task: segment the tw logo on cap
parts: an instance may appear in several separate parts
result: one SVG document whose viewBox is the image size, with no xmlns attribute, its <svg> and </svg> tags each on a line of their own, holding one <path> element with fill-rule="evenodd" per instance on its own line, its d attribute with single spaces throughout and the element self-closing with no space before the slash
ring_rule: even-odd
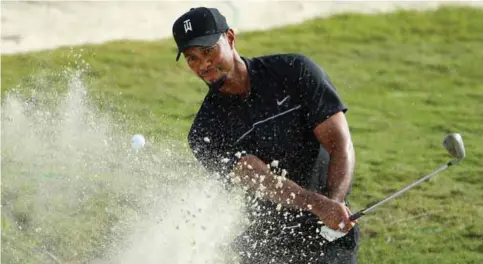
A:
<svg viewBox="0 0 483 264">
<path fill-rule="evenodd" d="M 187 33 L 189 31 L 193 31 L 192 29 L 192 25 L 190 19 L 188 19 L 183 22 L 184 26 L 185 33 Z"/>
</svg>

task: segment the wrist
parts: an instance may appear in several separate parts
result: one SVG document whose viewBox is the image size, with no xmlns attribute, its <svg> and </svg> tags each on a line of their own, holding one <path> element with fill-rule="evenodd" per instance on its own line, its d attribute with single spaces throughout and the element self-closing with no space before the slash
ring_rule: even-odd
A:
<svg viewBox="0 0 483 264">
<path fill-rule="evenodd" d="M 328 198 L 336 201 L 340 203 L 344 203 L 345 199 L 345 195 L 338 194 L 334 193 L 329 193 Z"/>
</svg>

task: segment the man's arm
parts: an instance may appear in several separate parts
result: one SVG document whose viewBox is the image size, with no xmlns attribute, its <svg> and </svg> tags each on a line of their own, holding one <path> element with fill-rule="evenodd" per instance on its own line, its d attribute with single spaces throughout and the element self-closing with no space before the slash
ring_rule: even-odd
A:
<svg viewBox="0 0 483 264">
<path fill-rule="evenodd" d="M 341 230 L 346 233 L 353 227 L 355 223 L 349 220 L 349 214 L 344 204 L 328 198 L 320 194 L 304 189 L 294 182 L 284 177 L 275 175 L 271 172 L 263 161 L 252 155 L 246 155 L 239 160 L 231 174 L 232 179 L 250 192 L 255 193 L 260 197 L 282 205 L 288 207 L 311 212 L 325 223 L 329 227 L 335 230 L 339 230 L 339 223 L 343 222 L 346 226 Z"/>
<path fill-rule="evenodd" d="M 327 150 L 330 156 L 330 160 L 328 174 L 328 197 L 340 202 L 345 202 L 346 194 L 350 191 L 355 163 L 355 155 L 347 121 L 343 112 L 338 112 L 337 114 L 333 115 L 325 121 L 315 127 L 314 132 L 318 140 Z"/>
<path fill-rule="evenodd" d="M 315 193 L 304 189 L 290 179 L 284 177 L 284 175 L 277 175 L 270 171 L 266 164 L 254 155 L 246 155 L 238 161 L 231 176 L 232 181 L 239 184 L 248 191 L 253 193 L 262 198 L 267 199 L 278 204 L 296 209 L 309 210 L 312 206 L 310 203 L 314 201 L 313 197 Z M 321 196 L 319 198 L 322 202 L 327 197 Z"/>
<path fill-rule="evenodd" d="M 318 140 L 326 149 L 330 155 L 330 160 L 328 174 L 328 197 L 337 201 L 343 202 L 350 188 L 355 161 L 355 157 L 349 130 L 344 114 L 348 109 L 340 97 L 326 72 L 313 61 L 304 56 L 299 56 L 293 65 L 292 74 L 296 75 L 293 79 L 300 80 L 294 85 L 299 87 L 303 103 L 305 107 L 308 126 L 314 133 Z"/>
<path fill-rule="evenodd" d="M 217 137 L 215 133 L 209 133 L 210 124 L 204 124 L 202 118 L 197 118 L 189 134 L 188 138 L 189 144 L 195 156 L 207 170 L 213 173 L 218 173 L 223 176 L 228 176 L 223 178 L 262 198 L 284 206 L 311 212 L 318 217 L 329 227 L 335 230 L 339 229 L 338 224 L 343 221 L 346 224 L 342 231 L 347 232 L 355 224 L 348 219 L 349 215 L 344 205 L 317 193 L 306 190 L 294 182 L 280 175 L 274 175 L 263 161 L 252 155 L 241 156 L 233 153 L 234 149 L 223 148 L 220 143 L 221 139 Z M 205 140 L 204 135 L 210 135 L 213 137 L 209 140 Z M 232 154 L 226 155 L 227 151 Z"/>
</svg>

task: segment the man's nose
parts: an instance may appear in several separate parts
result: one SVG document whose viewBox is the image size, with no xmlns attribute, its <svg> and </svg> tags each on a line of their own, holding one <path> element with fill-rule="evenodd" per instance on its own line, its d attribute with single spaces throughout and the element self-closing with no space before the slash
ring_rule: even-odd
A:
<svg viewBox="0 0 483 264">
<path fill-rule="evenodd" d="M 204 58 L 201 63 L 201 67 L 200 67 L 202 71 L 210 69 L 211 65 L 212 67 L 213 62 L 211 58 Z"/>
</svg>

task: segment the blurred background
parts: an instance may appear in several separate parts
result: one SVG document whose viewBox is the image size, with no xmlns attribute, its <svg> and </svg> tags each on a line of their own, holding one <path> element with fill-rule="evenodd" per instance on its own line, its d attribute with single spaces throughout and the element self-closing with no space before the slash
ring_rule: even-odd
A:
<svg viewBox="0 0 483 264">
<path fill-rule="evenodd" d="M 388 12 L 400 9 L 423 10 L 431 10 L 443 5 L 483 7 L 483 3 L 479 1 L 366 1 L 359 0 L 347 1 L 275 1 L 271 0 L 253 1 L 204 1 L 198 0 L 180 1 L 169 0 L 165 1 L 2 1 L 2 54 L 24 52 L 56 48 L 60 46 L 90 43 L 101 43 L 106 41 L 123 39 L 150 40 L 171 37 L 171 27 L 174 20 L 181 14 L 194 6 L 209 6 L 218 8 L 227 18 L 231 26 L 238 31 L 255 30 L 261 30 L 299 22 L 316 17 L 325 17 L 346 12 L 369 13 Z"/>
</svg>

